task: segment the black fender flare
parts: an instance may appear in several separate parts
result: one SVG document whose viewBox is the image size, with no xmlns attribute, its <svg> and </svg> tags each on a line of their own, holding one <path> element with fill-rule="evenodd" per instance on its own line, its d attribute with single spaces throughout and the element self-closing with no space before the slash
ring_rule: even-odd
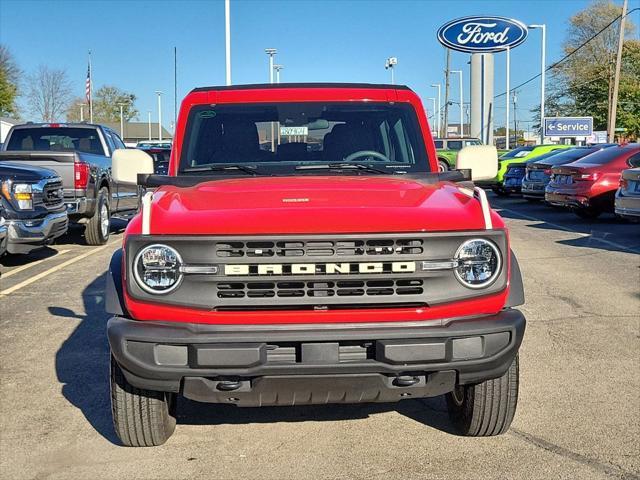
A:
<svg viewBox="0 0 640 480">
<path fill-rule="evenodd" d="M 516 257 L 512 250 L 510 252 L 510 272 L 509 293 L 505 307 L 513 307 L 523 305 L 525 301 L 524 289 L 521 271 Z"/>
<path fill-rule="evenodd" d="M 124 300 L 122 277 L 122 265 L 123 251 L 121 247 L 113 253 L 110 263 L 106 278 L 105 293 L 105 309 L 107 313 L 124 316 L 128 314 Z"/>
</svg>

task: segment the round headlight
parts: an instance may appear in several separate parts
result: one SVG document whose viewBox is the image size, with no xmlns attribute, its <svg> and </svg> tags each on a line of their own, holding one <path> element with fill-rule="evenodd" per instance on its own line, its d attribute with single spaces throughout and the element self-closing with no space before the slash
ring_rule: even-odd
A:
<svg viewBox="0 0 640 480">
<path fill-rule="evenodd" d="M 182 278 L 182 274 L 180 270 L 182 260 L 178 252 L 171 247 L 159 244 L 144 247 L 137 255 L 134 261 L 134 275 L 137 282 L 142 289 L 149 293 L 156 294 L 166 294 L 177 288 Z"/>
<path fill-rule="evenodd" d="M 458 265 L 455 270 L 455 274 L 458 280 L 465 286 L 469 288 L 483 288 L 488 286 L 495 281 L 499 275 L 501 266 L 501 259 L 499 251 L 495 244 L 487 240 L 481 239 L 473 239 L 464 242 L 457 250 L 455 257 L 458 261 Z"/>
</svg>

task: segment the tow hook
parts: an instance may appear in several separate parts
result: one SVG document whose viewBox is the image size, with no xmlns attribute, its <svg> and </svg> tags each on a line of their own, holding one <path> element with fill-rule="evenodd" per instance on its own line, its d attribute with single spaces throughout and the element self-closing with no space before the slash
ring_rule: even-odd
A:
<svg viewBox="0 0 640 480">
<path fill-rule="evenodd" d="M 399 376 L 394 379 L 393 382 L 394 385 L 400 387 L 408 387 L 414 385 L 419 382 L 419 378 L 415 376 L 414 376 L 402 375 L 404 376 Z"/>
<path fill-rule="evenodd" d="M 241 382 L 239 381 L 222 381 L 217 384 L 216 388 L 219 390 L 224 391 L 231 391 L 236 390 L 241 387 Z"/>
</svg>

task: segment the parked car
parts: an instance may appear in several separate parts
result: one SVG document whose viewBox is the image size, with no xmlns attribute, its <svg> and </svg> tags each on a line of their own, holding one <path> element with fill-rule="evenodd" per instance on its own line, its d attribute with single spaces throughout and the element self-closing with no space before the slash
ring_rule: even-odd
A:
<svg viewBox="0 0 640 480">
<path fill-rule="evenodd" d="M 8 230 L 4 216 L 4 210 L 0 201 L 0 257 L 6 253 L 8 241 Z"/>
<path fill-rule="evenodd" d="M 620 185 L 616 193 L 615 202 L 615 212 L 618 216 L 635 221 L 640 221 L 640 163 L 634 159 L 631 159 L 629 164 L 637 168 L 627 169 L 623 171 L 621 176 Z"/>
<path fill-rule="evenodd" d="M 571 151 L 571 149 L 563 150 L 565 149 L 557 149 L 522 162 L 515 162 L 508 165 L 506 172 L 503 178 L 503 188 L 506 193 L 521 193 L 522 184 L 528 165 L 538 161 L 552 157 L 564 152 Z"/>
<path fill-rule="evenodd" d="M 136 148 L 144 151 L 152 157 L 154 161 L 154 173 L 160 175 L 165 175 L 168 173 L 168 169 L 172 146 L 171 142 L 165 142 L 161 143 L 155 142 L 139 142 Z"/>
<path fill-rule="evenodd" d="M 53 170 L 16 163 L 8 162 L 0 162 L 1 204 L 1 214 L 7 229 L 7 253 L 27 253 L 52 242 L 58 237 L 66 233 L 68 226 L 68 219 L 63 197 L 62 180 Z"/>
<path fill-rule="evenodd" d="M 619 145 L 617 144 L 596 144 L 598 145 L 576 147 L 566 150 L 557 150 L 533 159 L 526 164 L 526 171 L 522 183 L 521 193 L 525 199 L 533 201 L 540 200 L 544 200 L 545 193 L 545 189 L 550 180 L 552 167 L 558 166 L 574 162 L 590 154 L 606 148 Z"/>
<path fill-rule="evenodd" d="M 579 217 L 592 219 L 598 217 L 602 212 L 614 212 L 615 193 L 619 185 L 622 171 L 631 167 L 640 166 L 640 144 L 633 143 L 600 150 L 572 163 L 552 168 L 552 177 L 545 191 L 545 200 L 552 205 L 571 208 Z"/>
<path fill-rule="evenodd" d="M 111 170 L 111 156 L 116 149 L 125 149 L 124 144 L 117 134 L 109 128 L 99 125 L 83 124 L 37 124 L 30 123 L 13 126 L 9 132 L 0 156 L 0 160 L 4 160 L 53 169 L 62 179 L 64 191 L 64 200 L 70 221 L 85 225 L 85 237 L 88 244 L 97 245 L 106 243 L 109 237 L 110 217 L 114 215 L 126 216 L 135 213 L 138 206 L 138 189 L 134 186 L 119 184 L 113 181 Z"/>
<path fill-rule="evenodd" d="M 419 96 L 405 86 L 349 84 L 275 84 L 232 87 L 206 87 L 193 90 L 182 103 L 170 176 L 154 176 L 151 158 L 139 150 L 119 150 L 114 157 L 118 179 L 157 189 L 143 197 L 141 212 L 132 219 L 125 232 L 123 249 L 113 255 L 107 278 L 105 305 L 112 316 L 106 325 L 111 351 L 111 394 L 115 431 L 125 445 L 146 446 L 163 444 L 175 429 L 176 394 L 199 401 L 247 406 L 387 402 L 446 394 L 451 418 L 463 436 L 491 436 L 506 432 L 515 414 L 518 388 L 518 350 L 525 331 L 525 317 L 515 306 L 524 303 L 521 277 L 504 222 L 489 206 L 484 192 L 451 183 L 469 180 L 457 171 L 439 173 L 436 153 Z M 457 168 L 471 170 L 472 180 L 495 177 L 498 156 L 494 146 L 469 146 L 458 153 Z M 269 150 L 260 149 L 259 140 L 278 119 L 310 133 Z M 322 150 L 308 150 L 306 142 L 322 143 Z"/>
<path fill-rule="evenodd" d="M 548 145 L 521 146 L 500 156 L 498 160 L 498 172 L 495 178 L 488 181 L 482 182 L 479 185 L 485 188 L 491 188 L 497 195 L 506 196 L 510 194 L 503 187 L 503 180 L 509 164 L 514 163 L 521 163 L 532 158 L 538 157 L 544 154 L 557 149 L 566 149 L 572 147 L 569 145 L 561 145 L 552 144 Z"/>
<path fill-rule="evenodd" d="M 457 154 L 463 147 L 474 145 L 482 145 L 481 140 L 476 138 L 435 138 L 434 143 L 436 148 L 438 159 L 438 165 L 439 171 L 443 172 L 455 168 Z"/>
</svg>

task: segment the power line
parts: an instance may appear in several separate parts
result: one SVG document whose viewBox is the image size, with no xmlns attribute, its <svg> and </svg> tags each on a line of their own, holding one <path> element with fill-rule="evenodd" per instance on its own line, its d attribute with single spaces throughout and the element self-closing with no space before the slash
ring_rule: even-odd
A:
<svg viewBox="0 0 640 480">
<path fill-rule="evenodd" d="M 608 28 L 617 21 L 622 18 L 622 14 L 621 14 L 604 27 L 574 50 L 555 63 L 545 69 L 545 72 L 557 67 L 561 63 L 570 57 L 585 46 Z M 515 90 L 541 77 L 542 73 L 538 73 L 538 74 L 534 76 L 522 83 L 510 89 L 510 92 Z M 629 15 L 635 11 L 640 10 L 640 6 L 628 11 L 625 17 Z M 494 99 L 503 96 L 505 96 L 507 92 L 502 93 L 494 96 Z"/>
</svg>

